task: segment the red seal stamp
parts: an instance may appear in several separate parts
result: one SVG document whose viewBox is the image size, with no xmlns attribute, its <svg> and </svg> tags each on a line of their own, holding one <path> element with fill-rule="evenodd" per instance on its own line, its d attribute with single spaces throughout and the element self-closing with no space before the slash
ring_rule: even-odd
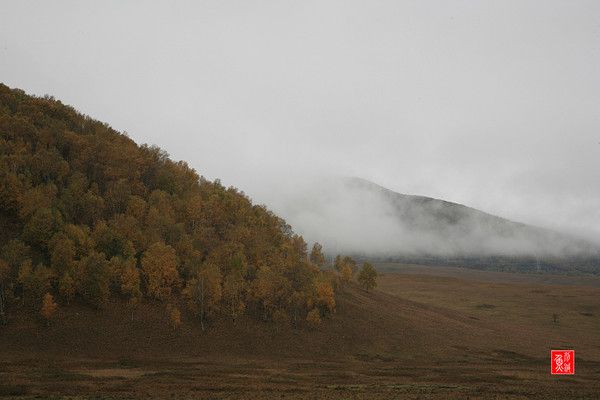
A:
<svg viewBox="0 0 600 400">
<path fill-rule="evenodd" d="M 551 350 L 551 374 L 556 375 L 571 375 L 575 374 L 575 354 L 574 350 Z"/>
</svg>

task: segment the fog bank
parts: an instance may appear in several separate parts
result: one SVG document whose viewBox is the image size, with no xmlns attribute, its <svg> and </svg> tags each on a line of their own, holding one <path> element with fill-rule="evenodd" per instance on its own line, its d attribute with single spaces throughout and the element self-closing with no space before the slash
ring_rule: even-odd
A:
<svg viewBox="0 0 600 400">
<path fill-rule="evenodd" d="M 408 256 L 439 256 L 448 257 L 503 256 L 560 257 L 597 254 L 597 248 L 580 238 L 510 221 L 462 205 L 424 197 L 398 194 L 367 181 L 355 178 L 329 177 L 316 180 L 296 181 L 293 185 L 278 187 L 277 201 L 272 202 L 273 208 L 291 224 L 296 232 L 303 235 L 305 239 L 322 243 L 330 254 L 347 253 L 381 257 Z"/>
</svg>

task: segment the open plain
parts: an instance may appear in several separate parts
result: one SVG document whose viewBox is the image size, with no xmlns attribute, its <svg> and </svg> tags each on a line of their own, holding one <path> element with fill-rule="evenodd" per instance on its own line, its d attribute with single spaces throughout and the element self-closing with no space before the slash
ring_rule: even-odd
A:
<svg viewBox="0 0 600 400">
<path fill-rule="evenodd" d="M 249 319 L 236 322 L 221 321 L 203 331 L 191 316 L 184 315 L 182 328 L 175 331 L 170 328 L 158 304 L 146 303 L 140 306 L 133 321 L 124 307 L 108 307 L 102 313 L 77 304 L 62 307 L 52 326 L 46 327 L 32 314 L 20 315 L 1 330 L 0 395 L 12 398 L 162 398 L 259 399 L 354 398 L 359 399 L 482 398 L 598 398 L 600 392 L 600 279 L 575 277 L 486 272 L 457 268 L 392 265 L 378 265 L 380 270 L 393 271 L 380 275 L 378 289 L 368 293 L 354 285 L 344 288 L 338 296 L 336 314 L 315 330 L 278 328 Z M 549 354 L 552 348 L 576 349 L 576 374 L 572 376 L 551 376 Z"/>
</svg>

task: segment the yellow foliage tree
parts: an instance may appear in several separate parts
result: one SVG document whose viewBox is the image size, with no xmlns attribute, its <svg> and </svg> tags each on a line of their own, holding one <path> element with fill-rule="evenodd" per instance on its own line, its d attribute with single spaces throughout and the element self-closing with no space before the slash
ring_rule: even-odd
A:
<svg viewBox="0 0 600 400">
<path fill-rule="evenodd" d="M 176 307 L 172 307 L 170 313 L 170 321 L 172 326 L 174 330 L 177 330 L 181 325 L 181 314 L 178 308 Z"/>
<path fill-rule="evenodd" d="M 121 283 L 120 287 L 121 289 L 121 293 L 130 298 L 136 298 L 141 296 L 140 283 L 140 274 L 138 269 L 135 265 L 135 260 L 132 259 L 128 262 L 126 262 L 122 270 L 120 279 Z"/>
<path fill-rule="evenodd" d="M 266 266 L 261 266 L 258 272 L 257 277 L 253 282 L 252 293 L 254 297 L 262 305 L 263 315 L 263 319 L 267 320 L 270 315 L 277 309 L 286 304 L 291 294 L 291 287 L 289 280 L 280 274 L 273 268 Z"/>
<path fill-rule="evenodd" d="M 323 280 L 317 283 L 316 291 L 317 295 L 317 303 L 323 310 L 331 313 L 335 311 L 336 303 L 335 304 L 334 292 L 333 288 L 330 282 Z"/>
<path fill-rule="evenodd" d="M 53 317 L 56 312 L 58 307 L 54 300 L 53 296 L 49 293 L 46 293 L 43 298 L 42 307 L 40 311 L 41 315 L 44 317 L 48 324 Z"/>
<path fill-rule="evenodd" d="M 350 275 L 353 275 L 357 270 L 357 265 L 355 260 L 348 256 L 343 256 L 339 255 L 335 257 L 334 265 L 335 269 L 342 275 L 344 267 L 349 267 L 351 272 Z"/>
<path fill-rule="evenodd" d="M 177 260 L 176 252 L 172 247 L 161 242 L 156 242 L 146 250 L 142 258 L 142 270 L 147 283 L 147 295 L 161 300 L 170 296 L 173 287 L 177 285 L 178 281 Z"/>
<path fill-rule="evenodd" d="M 306 321 L 311 328 L 315 328 L 321 324 L 321 318 L 320 313 L 318 309 L 314 309 L 307 313 Z"/>
<path fill-rule="evenodd" d="M 342 284 L 346 284 L 350 282 L 351 281 L 353 276 L 353 272 L 350 266 L 348 265 L 343 265 L 341 268 L 340 272 L 340 276 Z"/>
</svg>

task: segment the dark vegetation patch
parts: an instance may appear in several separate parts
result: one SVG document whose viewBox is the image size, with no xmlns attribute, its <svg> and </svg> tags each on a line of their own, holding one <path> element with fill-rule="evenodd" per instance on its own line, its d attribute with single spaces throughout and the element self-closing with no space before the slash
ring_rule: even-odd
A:
<svg viewBox="0 0 600 400">
<path fill-rule="evenodd" d="M 28 389 L 25 385 L 21 385 L 7 384 L 0 383 L 0 396 L 22 396 L 28 394 L 29 390 Z"/>
<path fill-rule="evenodd" d="M 396 360 L 396 357 L 393 356 L 388 354 L 378 354 L 380 353 L 373 354 L 365 353 L 361 353 L 354 356 L 361 361 L 374 361 L 391 362 Z"/>
</svg>

